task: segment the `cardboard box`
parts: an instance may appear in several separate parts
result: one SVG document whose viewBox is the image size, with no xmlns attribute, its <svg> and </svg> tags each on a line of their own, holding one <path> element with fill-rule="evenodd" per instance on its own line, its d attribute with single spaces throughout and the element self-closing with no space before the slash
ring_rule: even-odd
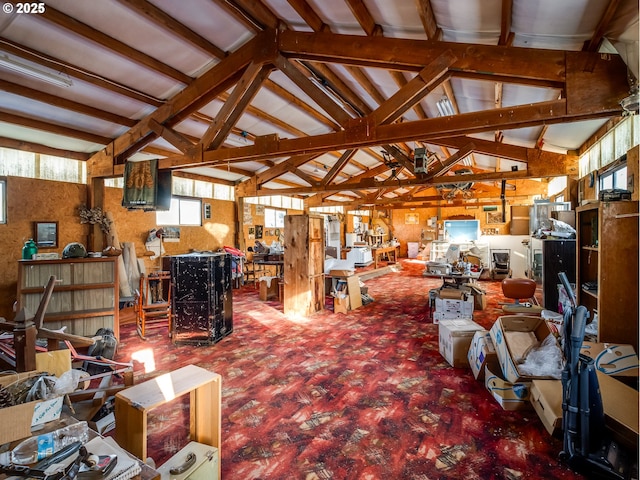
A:
<svg viewBox="0 0 640 480">
<path fill-rule="evenodd" d="M 499 371 L 500 367 L 494 346 L 488 330 L 482 330 L 474 333 L 468 352 L 467 358 L 472 371 L 475 378 L 483 381 L 485 373 L 485 366 L 489 366 L 492 371 Z"/>
<path fill-rule="evenodd" d="M 441 288 L 438 293 L 438 297 L 441 299 L 448 299 L 465 300 L 466 298 L 465 292 L 463 290 L 455 288 Z"/>
<path fill-rule="evenodd" d="M 541 342 L 552 334 L 546 322 L 540 317 L 521 315 L 508 315 L 499 317 L 491 328 L 490 333 L 504 377 L 508 382 L 515 383 L 525 381 L 530 381 L 534 378 L 551 378 L 544 375 L 525 375 L 520 373 L 518 366 L 520 358 L 525 355 L 528 349 L 534 345 Z"/>
<path fill-rule="evenodd" d="M 593 359 L 597 370 L 607 375 L 637 377 L 639 373 L 639 360 L 632 345 L 588 342 L 583 342 L 580 353 L 588 356 Z"/>
<path fill-rule="evenodd" d="M 450 318 L 470 318 L 473 316 L 474 304 L 473 298 L 461 300 L 442 298 L 435 298 L 435 312 L 445 313 L 450 314 Z"/>
<path fill-rule="evenodd" d="M 510 235 L 529 235 L 530 222 L 529 218 L 512 218 L 510 225 Z"/>
<path fill-rule="evenodd" d="M 631 449 L 637 451 L 638 447 L 639 423 L 639 395 L 638 391 L 616 379 L 597 370 L 597 375 L 602 399 L 605 416 L 605 423 L 612 434 L 614 439 Z"/>
<path fill-rule="evenodd" d="M 433 324 L 438 324 L 444 320 L 448 320 L 465 319 L 472 320 L 472 316 L 462 316 L 457 313 L 441 312 L 433 312 L 432 317 Z"/>
<path fill-rule="evenodd" d="M 486 292 L 475 282 L 470 282 L 470 283 L 463 285 L 460 287 L 463 291 L 467 292 L 470 297 L 473 296 L 474 306 L 474 310 L 483 310 L 486 308 L 487 304 Z"/>
<path fill-rule="evenodd" d="M 530 394 L 531 382 L 521 382 L 511 383 L 504 379 L 499 373 L 491 371 L 488 366 L 485 366 L 485 386 L 492 396 L 501 406 L 506 411 L 529 409 L 531 405 L 529 401 Z"/>
<path fill-rule="evenodd" d="M 483 329 L 482 327 L 468 318 L 460 319 L 446 319 L 439 322 L 439 350 L 441 355 L 446 359 L 448 363 L 454 367 L 464 367 L 468 366 L 467 355 L 474 333 Z"/>
<path fill-rule="evenodd" d="M 3 444 L 31 436 L 31 428 L 50 421 L 57 420 L 60 416 L 62 410 L 63 400 L 63 395 L 50 400 L 30 402 L 10 407 L 0 408 L 0 423 L 3 427 L 0 430 L 0 444 Z M 40 372 L 27 372 L 17 374 L 0 376 L 0 386 L 4 386 L 35 375 Z"/>
<path fill-rule="evenodd" d="M 530 391 L 530 402 L 550 435 L 556 435 L 560 433 L 562 429 L 562 420 L 563 412 L 562 408 L 563 392 L 562 382 L 559 380 L 546 380 L 534 379 L 532 383 Z"/>
</svg>

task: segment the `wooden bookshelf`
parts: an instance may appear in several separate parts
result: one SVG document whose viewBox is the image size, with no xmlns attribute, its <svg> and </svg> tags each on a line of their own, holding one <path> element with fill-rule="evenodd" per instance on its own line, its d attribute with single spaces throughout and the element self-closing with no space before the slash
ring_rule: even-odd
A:
<svg viewBox="0 0 640 480">
<path fill-rule="evenodd" d="M 577 256 L 576 260 L 577 272 L 577 301 L 589 310 L 591 320 L 597 313 L 598 321 L 598 341 L 615 343 L 632 344 L 637 352 L 638 346 L 638 320 L 639 316 L 638 289 L 638 201 L 616 201 L 614 202 L 596 202 L 577 208 Z M 588 282 L 595 282 L 598 288 L 588 289 L 583 286 Z"/>
</svg>

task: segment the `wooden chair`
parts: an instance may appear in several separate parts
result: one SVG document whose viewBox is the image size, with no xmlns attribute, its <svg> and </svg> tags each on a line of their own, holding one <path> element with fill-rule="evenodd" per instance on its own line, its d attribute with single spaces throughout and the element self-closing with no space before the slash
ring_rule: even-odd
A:
<svg viewBox="0 0 640 480">
<path fill-rule="evenodd" d="M 137 331 L 140 337 L 146 341 L 146 329 L 156 327 L 163 327 L 167 326 L 169 334 L 171 333 L 171 287 L 170 272 L 166 271 L 161 271 L 146 275 L 142 274 L 140 278 L 139 290 L 136 294 L 136 299 L 134 305 L 134 309 L 136 316 Z"/>
<path fill-rule="evenodd" d="M 269 275 L 269 271 L 266 266 L 257 264 L 255 264 L 254 259 L 254 252 L 247 252 L 245 264 L 245 282 L 253 281 L 255 288 L 258 283 L 260 277 L 264 276 Z"/>
</svg>

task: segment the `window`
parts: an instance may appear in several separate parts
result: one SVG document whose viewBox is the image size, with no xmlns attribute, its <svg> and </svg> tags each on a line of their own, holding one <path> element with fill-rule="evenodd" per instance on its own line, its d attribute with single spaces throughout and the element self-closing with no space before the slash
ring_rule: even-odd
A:
<svg viewBox="0 0 640 480">
<path fill-rule="evenodd" d="M 197 226 L 202 226 L 201 216 L 202 202 L 198 199 L 190 199 L 173 197 L 171 201 L 170 211 L 156 211 L 156 221 L 157 225 L 174 225 Z"/>
<path fill-rule="evenodd" d="M 282 210 L 278 210 L 269 208 L 265 208 L 265 228 L 284 228 L 284 219 L 287 211 Z"/>
<path fill-rule="evenodd" d="M 606 172 L 599 177 L 599 184 L 598 182 L 599 191 L 610 189 L 627 189 L 627 167 L 625 166 L 620 168 Z"/>
<path fill-rule="evenodd" d="M 6 180 L 2 179 L 0 182 L 0 224 L 7 224 L 7 210 L 6 206 L 7 202 L 6 187 Z"/>
</svg>

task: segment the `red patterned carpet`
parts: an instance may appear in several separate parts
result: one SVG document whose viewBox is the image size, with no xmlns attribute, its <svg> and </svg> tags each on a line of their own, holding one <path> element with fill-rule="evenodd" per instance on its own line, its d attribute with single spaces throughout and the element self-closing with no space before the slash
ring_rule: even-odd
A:
<svg viewBox="0 0 640 480">
<path fill-rule="evenodd" d="M 191 363 L 223 375 L 222 470 L 224 480 L 271 479 L 419 479 L 581 479 L 558 461 L 562 440 L 550 437 L 533 411 L 505 412 L 468 370 L 451 368 L 438 352 L 438 327 L 425 318 L 429 289 L 439 286 L 440 280 L 422 277 L 423 262 L 401 260 L 401 270 L 366 281 L 375 302 L 347 314 L 334 314 L 330 309 L 298 322 L 286 319 L 278 302 L 261 302 L 252 285 L 234 291 L 234 333 L 212 347 L 174 346 L 164 331 L 152 331 L 147 342 L 139 340 L 132 325 L 123 325 L 118 358 L 130 359 L 137 350 L 152 349 L 156 371 L 147 375 L 136 362 L 136 383 Z M 149 420 L 149 454 L 159 465 L 188 442 L 188 403 L 179 400 L 168 408 L 156 408 Z M 488 293 L 488 307 L 473 318 L 482 325 L 489 328 L 500 312 L 497 302 L 502 301 L 498 282 L 481 282 Z"/>
</svg>

